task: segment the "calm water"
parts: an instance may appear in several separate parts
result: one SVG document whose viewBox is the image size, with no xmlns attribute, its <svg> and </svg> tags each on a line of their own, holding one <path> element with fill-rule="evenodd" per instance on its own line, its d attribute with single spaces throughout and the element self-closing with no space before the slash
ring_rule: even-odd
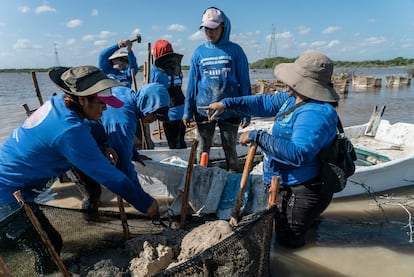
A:
<svg viewBox="0 0 414 277">
<path fill-rule="evenodd" d="M 367 196 L 356 197 L 334 201 L 323 215 L 321 222 L 310 237 L 310 242 L 304 249 L 296 250 L 288 250 L 277 247 L 271 249 L 272 276 L 414 276 L 414 244 L 410 243 L 406 226 L 409 214 L 398 204 L 403 204 L 411 210 L 406 204 L 411 201 L 414 196 L 414 188 L 409 187 L 391 192 L 396 196 L 400 196 L 401 200 L 382 200 L 380 209 L 377 202 Z M 382 88 L 374 90 L 353 91 L 351 86 L 349 93 L 340 99 L 339 114 L 345 126 L 360 124 L 367 122 L 375 106 L 387 105 L 384 117 L 392 123 L 403 121 L 414 123 L 414 114 L 411 109 L 414 104 L 414 85 L 404 88 L 385 88 L 385 76 L 389 75 L 406 76 L 406 70 L 402 68 L 388 68 L 386 69 L 360 69 L 352 71 L 355 75 L 369 75 L 383 78 Z M 30 74 L 2 73 L 0 77 L 0 144 L 4 141 L 12 129 L 16 127 L 18 123 L 26 117 L 25 111 L 22 105 L 26 104 L 32 109 L 37 108 L 39 104 Z M 37 73 L 37 79 L 44 102 L 58 89 L 48 79 L 47 73 Z M 252 84 L 260 79 L 269 80 L 273 79 L 272 70 L 260 70 L 251 72 Z M 140 72 L 137 77 L 138 83 L 143 79 Z M 186 83 L 186 77 L 188 72 L 184 72 L 184 83 Z"/>
</svg>

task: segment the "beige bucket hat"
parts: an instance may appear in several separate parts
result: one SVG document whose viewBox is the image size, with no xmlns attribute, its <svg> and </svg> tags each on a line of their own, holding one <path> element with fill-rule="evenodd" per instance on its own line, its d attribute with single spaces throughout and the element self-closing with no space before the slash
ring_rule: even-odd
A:
<svg viewBox="0 0 414 277">
<path fill-rule="evenodd" d="M 111 94 L 110 89 L 111 87 L 120 86 L 124 86 L 124 84 L 111 79 L 104 73 L 95 66 L 81 66 L 77 67 L 55 67 L 49 71 L 49 77 L 53 83 L 59 87 L 63 92 L 78 96 L 87 96 L 96 94 L 103 102 L 113 107 L 117 108 L 122 106 L 123 102 Z"/>
<path fill-rule="evenodd" d="M 335 102 L 339 101 L 339 96 L 334 89 L 331 80 L 333 72 L 333 64 L 332 60 L 320 52 L 313 50 L 307 50 L 297 59 L 292 63 L 283 63 L 276 66 L 274 70 L 274 75 L 300 94 L 306 97 L 317 100 L 327 102 Z"/>
<path fill-rule="evenodd" d="M 111 55 L 108 59 L 109 60 L 111 60 L 119 58 L 128 58 L 128 53 L 127 51 L 119 50 L 121 51 L 117 51 Z"/>
</svg>

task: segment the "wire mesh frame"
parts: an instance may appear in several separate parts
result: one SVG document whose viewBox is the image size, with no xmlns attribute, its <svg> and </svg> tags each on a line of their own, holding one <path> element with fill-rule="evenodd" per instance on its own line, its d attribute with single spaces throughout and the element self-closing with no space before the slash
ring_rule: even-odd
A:
<svg viewBox="0 0 414 277">
<path fill-rule="evenodd" d="M 212 246 L 196 256 L 186 261 L 157 274 L 152 277 L 172 276 L 176 277 L 185 276 L 240 276 L 241 273 L 244 276 L 270 276 L 269 266 L 270 246 L 272 237 L 275 207 L 271 209 L 243 217 L 238 226 L 232 235 L 217 244 Z M 235 272 L 231 264 L 238 261 L 230 261 L 231 257 L 238 256 L 229 254 L 231 250 L 235 252 L 240 251 L 240 244 L 247 248 L 252 262 Z M 254 247 L 258 253 L 254 252 Z M 222 267 L 228 269 L 219 269 Z"/>
</svg>

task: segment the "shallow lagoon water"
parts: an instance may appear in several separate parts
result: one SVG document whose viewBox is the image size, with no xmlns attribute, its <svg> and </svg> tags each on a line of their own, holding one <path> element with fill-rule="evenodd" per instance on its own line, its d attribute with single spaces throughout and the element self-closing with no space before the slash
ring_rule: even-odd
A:
<svg viewBox="0 0 414 277">
<path fill-rule="evenodd" d="M 414 186 L 387 192 L 400 200 L 380 200 L 367 195 L 341 199 L 335 199 L 324 213 L 319 224 L 309 238 L 309 243 L 303 248 L 295 250 L 285 249 L 273 244 L 271 254 L 272 276 L 414 276 L 414 244 L 409 242 L 409 237 L 407 233 L 408 213 L 398 203 L 409 203 L 414 196 Z M 414 104 L 414 86 L 399 88 L 385 88 L 385 76 L 390 75 L 405 76 L 405 68 L 387 68 L 383 69 L 358 69 L 353 72 L 358 75 L 367 75 L 383 77 L 383 83 L 381 88 L 354 91 L 350 86 L 349 94 L 341 97 L 338 110 L 344 126 L 367 123 L 374 107 L 383 105 L 387 106 L 383 117 L 393 123 L 400 121 L 414 123 L 414 114 L 411 109 Z M 27 116 L 22 105 L 27 104 L 32 110 L 39 105 L 30 74 L 26 73 L 0 73 L 0 144 L 4 141 L 14 127 Z M 48 80 L 47 73 L 37 73 L 38 84 L 45 102 L 58 89 Z M 250 72 L 252 83 L 260 79 L 268 80 L 273 79 L 272 70 L 258 70 Z M 141 71 L 137 76 L 138 83 L 142 78 Z M 184 83 L 188 73 L 184 71 Z M 409 212 L 414 210 L 408 205 Z"/>
</svg>

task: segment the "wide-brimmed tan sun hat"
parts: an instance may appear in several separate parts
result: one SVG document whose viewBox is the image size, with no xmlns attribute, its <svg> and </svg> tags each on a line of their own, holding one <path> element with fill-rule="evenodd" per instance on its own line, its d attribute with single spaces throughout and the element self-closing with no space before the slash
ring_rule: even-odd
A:
<svg viewBox="0 0 414 277">
<path fill-rule="evenodd" d="M 53 83 L 59 87 L 64 92 L 72 95 L 81 96 L 87 96 L 96 94 L 105 103 L 116 108 L 121 107 L 124 103 L 110 93 L 110 88 L 117 86 L 125 86 L 124 84 L 111 79 L 97 67 L 93 66 L 80 66 L 78 67 L 55 67 L 49 71 L 49 77 Z"/>
<path fill-rule="evenodd" d="M 333 64 L 332 60 L 320 52 L 313 50 L 309 50 L 304 52 L 301 56 L 292 63 L 283 63 L 276 66 L 274 70 L 274 75 L 300 94 L 306 97 L 317 100 L 327 102 L 336 102 L 339 100 L 339 96 L 334 89 L 331 80 L 333 72 Z"/>
</svg>

